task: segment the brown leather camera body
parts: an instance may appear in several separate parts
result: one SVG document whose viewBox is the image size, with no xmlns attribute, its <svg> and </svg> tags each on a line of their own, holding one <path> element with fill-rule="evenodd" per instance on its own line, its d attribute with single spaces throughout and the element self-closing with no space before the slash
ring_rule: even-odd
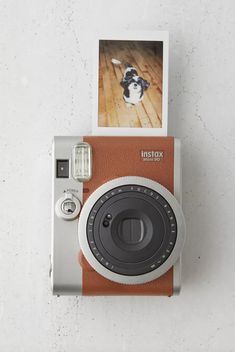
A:
<svg viewBox="0 0 235 352">
<path fill-rule="evenodd" d="M 174 147 L 175 145 L 173 137 L 117 137 L 89 136 L 82 139 L 92 147 L 92 158 L 93 162 L 92 171 L 92 178 L 83 184 L 83 201 L 85 202 L 92 193 L 100 186 L 106 182 L 122 176 L 141 176 L 150 179 L 159 183 L 174 194 L 174 175 L 175 171 L 174 160 Z M 143 284 L 136 284 L 132 285 L 116 283 L 105 278 L 96 272 L 87 261 L 81 251 L 79 254 L 79 262 L 82 268 L 82 295 L 156 295 L 173 296 L 173 290 L 174 272 L 173 267 L 160 277 L 150 282 Z M 153 151 L 155 156 L 160 156 L 151 158 Z M 150 160 L 148 157 L 149 151 Z M 143 157 L 147 155 L 147 158 Z"/>
</svg>

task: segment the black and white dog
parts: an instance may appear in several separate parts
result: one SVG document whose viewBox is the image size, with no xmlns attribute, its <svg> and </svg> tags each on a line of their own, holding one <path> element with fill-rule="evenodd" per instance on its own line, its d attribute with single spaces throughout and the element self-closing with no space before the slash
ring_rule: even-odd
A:
<svg viewBox="0 0 235 352">
<path fill-rule="evenodd" d="M 147 90 L 150 84 L 149 82 L 138 75 L 137 70 L 131 65 L 126 63 L 125 68 L 124 77 L 120 83 L 124 90 L 123 93 L 123 97 L 126 103 L 128 104 L 135 105 L 137 104 L 143 99 L 144 91 Z M 112 59 L 112 63 L 116 65 L 122 65 L 122 62 L 118 60 L 114 59 Z"/>
</svg>

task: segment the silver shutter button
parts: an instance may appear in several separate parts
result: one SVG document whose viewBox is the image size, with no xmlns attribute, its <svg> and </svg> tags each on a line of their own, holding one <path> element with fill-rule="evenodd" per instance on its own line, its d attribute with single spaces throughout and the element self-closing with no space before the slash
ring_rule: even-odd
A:
<svg viewBox="0 0 235 352">
<path fill-rule="evenodd" d="M 65 220 L 71 220 L 75 219 L 78 215 L 80 211 L 81 207 L 81 205 L 78 199 L 71 193 L 70 192 L 66 192 L 56 203 L 55 208 L 56 215 L 61 218 Z"/>
</svg>

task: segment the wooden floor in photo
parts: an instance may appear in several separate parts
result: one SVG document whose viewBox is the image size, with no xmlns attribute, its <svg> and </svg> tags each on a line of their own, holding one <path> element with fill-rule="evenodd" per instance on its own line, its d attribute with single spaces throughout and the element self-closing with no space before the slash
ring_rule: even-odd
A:
<svg viewBox="0 0 235 352">
<path fill-rule="evenodd" d="M 162 128 L 162 52 L 161 47 L 157 48 L 156 43 L 135 41 L 100 41 L 99 72 L 99 107 L 98 112 L 99 122 L 98 120 L 99 127 L 113 127 Z M 112 58 L 131 64 L 137 69 L 138 75 L 150 82 L 150 86 L 144 93 L 144 97 L 142 101 L 136 105 L 129 107 L 128 108 L 123 98 L 123 89 L 120 84 L 125 70 L 124 64 L 120 66 L 115 65 L 111 62 Z"/>
</svg>

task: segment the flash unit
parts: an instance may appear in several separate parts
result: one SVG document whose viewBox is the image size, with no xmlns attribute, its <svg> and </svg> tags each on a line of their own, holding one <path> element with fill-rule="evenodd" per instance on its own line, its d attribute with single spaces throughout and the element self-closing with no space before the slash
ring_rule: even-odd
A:
<svg viewBox="0 0 235 352">
<path fill-rule="evenodd" d="M 92 168 L 92 151 L 91 147 L 88 143 L 82 142 L 73 147 L 72 152 L 72 172 L 73 178 L 81 182 L 85 182 L 89 180 L 91 178 Z"/>
</svg>

